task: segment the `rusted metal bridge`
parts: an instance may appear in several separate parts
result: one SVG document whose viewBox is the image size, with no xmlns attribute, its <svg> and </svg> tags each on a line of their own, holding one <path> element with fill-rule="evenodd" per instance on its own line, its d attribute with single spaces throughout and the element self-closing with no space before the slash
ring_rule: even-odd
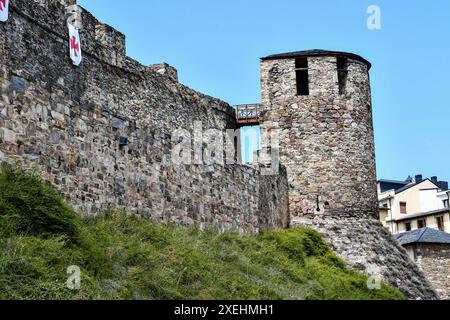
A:
<svg viewBox="0 0 450 320">
<path fill-rule="evenodd" d="M 237 105 L 235 106 L 236 110 L 236 117 L 237 123 L 239 127 L 250 126 L 256 126 L 260 124 L 260 104 L 245 104 L 243 105 Z"/>
</svg>

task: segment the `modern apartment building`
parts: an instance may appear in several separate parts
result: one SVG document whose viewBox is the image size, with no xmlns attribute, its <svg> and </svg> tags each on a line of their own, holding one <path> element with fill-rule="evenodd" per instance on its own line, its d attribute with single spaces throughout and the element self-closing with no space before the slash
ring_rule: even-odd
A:
<svg viewBox="0 0 450 320">
<path fill-rule="evenodd" d="M 417 175 L 414 179 L 409 177 L 406 181 L 383 180 L 378 181 L 378 190 L 380 209 L 380 221 L 394 234 L 401 233 L 424 228 L 431 228 L 450 233 L 450 229 L 449 200 L 450 192 L 447 181 L 439 181 L 437 177 L 433 177 L 429 179 L 423 179 L 423 175 Z"/>
</svg>

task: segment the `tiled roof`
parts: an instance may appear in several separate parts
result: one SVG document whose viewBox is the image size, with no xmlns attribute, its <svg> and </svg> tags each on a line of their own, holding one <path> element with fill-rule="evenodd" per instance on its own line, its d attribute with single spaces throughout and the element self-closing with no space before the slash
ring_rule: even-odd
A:
<svg viewBox="0 0 450 320">
<path fill-rule="evenodd" d="M 382 179 L 377 181 L 379 182 L 377 183 L 389 183 L 393 184 L 406 185 L 410 183 L 410 182 L 403 181 L 391 180 L 386 179 Z"/>
<path fill-rule="evenodd" d="M 427 228 L 424 228 L 395 235 L 396 240 L 400 242 L 403 245 L 417 243 L 422 243 L 445 244 L 450 244 L 450 234 L 435 229 Z"/>
<path fill-rule="evenodd" d="M 396 194 L 400 193 L 409 189 L 417 185 L 417 183 L 413 183 L 415 182 L 411 183 L 410 183 L 406 185 L 405 186 L 400 188 L 396 190 Z"/>
<path fill-rule="evenodd" d="M 439 187 L 434 182 L 429 179 L 425 179 L 418 183 L 412 183 L 408 184 L 401 188 L 396 190 L 396 194 L 398 194 L 411 188 L 418 185 L 422 184 L 424 182 L 428 181 L 433 183 L 434 184 L 435 184 L 437 190 Z"/>
<path fill-rule="evenodd" d="M 397 222 L 402 221 L 409 220 L 417 218 L 430 216 L 438 214 L 445 213 L 449 212 L 450 210 L 449 208 L 443 208 L 445 209 L 440 209 L 431 211 L 418 213 L 405 215 L 401 216 L 400 218 L 388 219 L 387 222 L 391 222 L 393 221 Z"/>
</svg>

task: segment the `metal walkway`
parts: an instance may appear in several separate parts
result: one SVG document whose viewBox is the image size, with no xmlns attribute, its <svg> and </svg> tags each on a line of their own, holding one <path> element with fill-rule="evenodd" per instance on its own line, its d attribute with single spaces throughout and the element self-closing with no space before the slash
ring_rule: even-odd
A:
<svg viewBox="0 0 450 320">
<path fill-rule="evenodd" d="M 260 124 L 260 104 L 246 104 L 244 105 L 239 105 L 235 106 L 236 110 L 236 117 L 237 123 L 239 127 L 250 126 L 256 126 Z"/>
</svg>

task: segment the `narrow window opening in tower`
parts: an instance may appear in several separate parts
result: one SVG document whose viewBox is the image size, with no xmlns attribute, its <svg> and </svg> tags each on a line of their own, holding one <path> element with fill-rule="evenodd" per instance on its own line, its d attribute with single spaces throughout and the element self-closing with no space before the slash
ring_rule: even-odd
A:
<svg viewBox="0 0 450 320">
<path fill-rule="evenodd" d="M 304 96 L 310 95 L 309 94 L 309 78 L 308 65 L 308 61 L 306 57 L 302 58 L 297 58 L 295 61 L 296 73 L 297 91 L 297 95 Z"/>
<path fill-rule="evenodd" d="M 348 76 L 348 68 L 347 59 L 345 58 L 338 57 L 337 60 L 338 81 L 339 83 L 339 94 L 341 94 L 341 95 L 346 93 L 346 89 Z"/>
</svg>

